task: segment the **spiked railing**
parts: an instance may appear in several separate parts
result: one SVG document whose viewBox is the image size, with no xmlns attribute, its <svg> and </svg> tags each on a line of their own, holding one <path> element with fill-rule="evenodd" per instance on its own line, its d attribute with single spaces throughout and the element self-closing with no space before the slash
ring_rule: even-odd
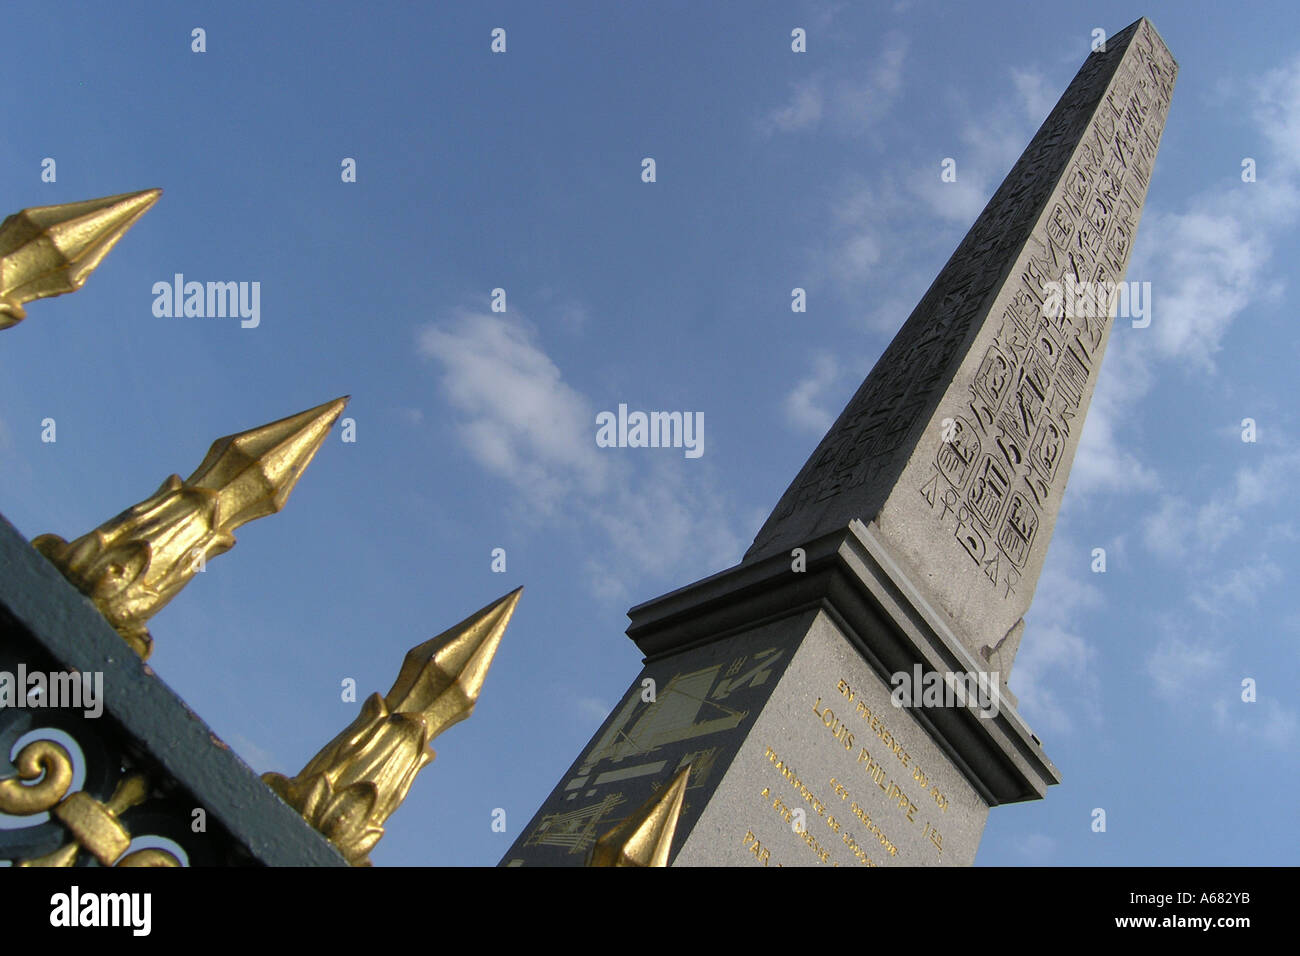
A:
<svg viewBox="0 0 1300 956">
<path fill-rule="evenodd" d="M 150 209 L 162 194 L 159 188 L 85 201 L 24 209 L 6 218 L 0 225 L 0 329 L 11 327 L 26 317 L 23 303 L 78 290 L 126 231 Z"/>
<path fill-rule="evenodd" d="M 280 510 L 349 400 L 345 396 L 269 424 L 216 440 L 196 470 L 185 480 L 171 474 L 154 494 L 72 542 L 48 533 L 31 542 L 96 608 L 141 658 L 149 658 L 154 643 L 145 623 L 205 567 L 207 559 L 232 549 L 236 527 Z M 368 853 L 384 832 L 383 824 L 406 797 L 417 773 L 436 757 L 428 742 L 472 712 L 489 668 L 521 594 L 521 587 L 408 653 L 388 695 L 368 697 L 358 718 L 315 756 L 296 777 L 264 774 L 263 781 L 341 851 L 352 865 L 368 865 Z M 25 209 L 0 222 L 0 330 L 25 319 L 24 302 L 78 290 L 119 239 L 158 199 L 162 191 L 154 189 L 81 202 Z M 107 805 L 80 792 L 64 797 L 68 781 L 22 762 L 18 776 L 0 780 L 0 801 L 12 813 L 29 814 L 46 809 L 72 829 L 74 839 L 53 853 L 27 863 L 70 866 L 90 851 L 106 866 L 121 856 L 126 830 L 109 817 L 149 798 L 149 789 L 138 775 L 123 779 Z M 681 804 L 686 771 L 682 771 L 653 807 L 648 804 L 596 849 L 612 865 L 663 865 Z M 120 865 L 177 861 L 170 854 L 148 851 L 121 858 Z M 39 740 L 27 746 L 21 759 L 54 751 L 62 745 Z M 88 815 L 110 821 L 91 832 L 76 823 Z M 63 788 L 51 795 L 51 782 Z"/>
<path fill-rule="evenodd" d="M 592 848 L 587 863 L 588 867 L 666 867 L 688 784 L 690 764 L 679 770 L 662 790 L 651 797 L 624 820 L 601 836 Z"/>
<path fill-rule="evenodd" d="M 166 604 L 204 567 L 207 559 L 230 550 L 236 544 L 233 530 L 246 522 L 279 511 L 346 404 L 346 396 L 261 427 L 216 440 L 195 472 L 185 481 L 171 474 L 154 494 L 94 530 L 70 542 L 50 533 L 35 538 L 32 545 L 56 566 L 71 583 L 90 598 L 119 633 L 142 658 L 150 657 L 153 642 L 145 622 Z"/>
<path fill-rule="evenodd" d="M 383 823 L 405 798 L 417 773 L 436 757 L 428 743 L 448 727 L 470 716 L 489 668 L 521 594 L 520 587 L 435 638 L 418 645 L 407 653 L 396 681 L 386 696 L 373 693 L 364 703 L 361 714 L 312 759 L 295 778 L 268 772 L 262 779 L 309 822 L 333 842 L 353 865 L 369 865 L 368 853 L 384 832 Z"/>
</svg>

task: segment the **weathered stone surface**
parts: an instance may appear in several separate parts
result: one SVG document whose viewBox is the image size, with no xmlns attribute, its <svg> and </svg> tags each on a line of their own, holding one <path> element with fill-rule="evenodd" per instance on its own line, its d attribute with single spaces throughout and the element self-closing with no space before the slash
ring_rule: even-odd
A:
<svg viewBox="0 0 1300 956">
<path fill-rule="evenodd" d="M 1105 52 L 1094 52 L 854 397 L 790 486 L 746 555 L 746 561 L 784 551 L 857 518 L 875 524 L 928 595 L 955 620 L 968 646 L 975 652 L 996 646 L 1015 629 L 1033 596 L 1113 322 L 1107 315 L 1047 316 L 1048 283 L 1116 283 L 1123 279 L 1169 105 L 1177 66 L 1151 24 L 1143 18 L 1109 40 Z M 1014 635 L 1003 647 L 1003 673 L 1009 672 Z"/>
<path fill-rule="evenodd" d="M 673 865 L 856 866 L 925 865 L 968 865 L 973 863 L 989 807 L 908 710 L 891 706 L 889 687 L 869 668 L 824 611 L 817 614 L 792 661 L 675 859 Z"/>
</svg>

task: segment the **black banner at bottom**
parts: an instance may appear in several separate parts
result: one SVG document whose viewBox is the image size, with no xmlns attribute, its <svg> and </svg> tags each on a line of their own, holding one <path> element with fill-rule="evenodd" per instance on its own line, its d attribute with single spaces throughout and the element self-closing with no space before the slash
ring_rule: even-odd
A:
<svg viewBox="0 0 1300 956">
<path fill-rule="evenodd" d="M 0 913 L 8 942 L 48 935 L 83 942 L 94 936 L 130 945 L 134 940 L 271 942 L 394 943 L 413 934 L 438 947 L 447 933 L 467 933 L 496 943 L 511 936 L 564 939 L 576 930 L 587 940 L 612 944 L 620 938 L 667 941 L 664 934 L 706 923 L 721 935 L 758 929 L 758 940 L 791 934 L 855 945 L 890 938 L 934 945 L 965 931 L 989 941 L 1040 929 L 1070 937 L 1184 941 L 1191 933 L 1228 944 L 1260 929 L 1280 929 L 1295 873 L 1290 869 L 1184 868 L 893 869 L 844 878 L 806 871 L 776 876 L 769 870 L 679 869 L 671 874 L 445 868 L 271 869 L 102 869 L 20 870 L 0 869 Z"/>
</svg>

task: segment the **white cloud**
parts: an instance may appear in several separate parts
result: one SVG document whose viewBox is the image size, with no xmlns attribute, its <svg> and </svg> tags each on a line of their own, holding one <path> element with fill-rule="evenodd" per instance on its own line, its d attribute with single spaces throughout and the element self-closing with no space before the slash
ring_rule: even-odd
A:
<svg viewBox="0 0 1300 956">
<path fill-rule="evenodd" d="M 590 558 L 583 563 L 583 579 L 589 593 L 597 600 L 609 605 L 627 605 L 634 595 L 628 577 L 611 574 L 607 561 Z"/>
<path fill-rule="evenodd" d="M 1031 609 L 1026 615 L 1026 627 L 1012 673 L 1011 688 L 1020 700 L 1020 708 L 1038 728 L 1065 734 L 1073 729 L 1075 714 L 1066 708 L 1065 700 L 1072 701 L 1091 721 L 1100 719 L 1100 685 L 1095 669 L 1096 647 L 1080 634 L 1082 612 L 1102 607 L 1102 593 L 1094 584 L 1067 572 L 1069 557 L 1080 550 L 1058 534 L 1041 575 Z M 1073 692 L 1067 697 L 1055 692 L 1048 684 L 1054 680 L 1067 680 Z"/>
<path fill-rule="evenodd" d="M 837 17 L 848 5 L 844 2 L 830 2 L 826 3 L 811 3 L 808 10 L 812 32 L 820 32 L 832 26 Z"/>
<path fill-rule="evenodd" d="M 560 306 L 559 315 L 559 321 L 564 328 L 570 332 L 577 333 L 584 330 L 589 320 L 589 312 L 583 304 L 571 300 L 565 302 Z"/>
<path fill-rule="evenodd" d="M 582 718 L 591 720 L 597 723 L 602 723 L 614 708 L 607 704 L 602 699 L 591 697 L 578 696 L 571 698 L 575 709 Z"/>
<path fill-rule="evenodd" d="M 1031 138 L 1038 125 L 1017 112 L 1000 104 L 972 115 L 968 109 L 960 123 L 957 139 L 945 148 L 943 157 L 934 156 L 929 165 L 908 180 L 911 191 L 926 204 L 935 215 L 965 229 L 981 214 L 997 186 L 1010 170 Z M 1017 97 L 1023 100 L 1032 93 L 1030 87 L 1036 74 L 1013 70 L 1012 77 Z M 946 182 L 940 179 L 940 161 L 945 157 L 955 160 L 956 181 Z"/>
<path fill-rule="evenodd" d="M 1152 679 L 1156 693 L 1167 700 L 1176 701 L 1190 698 L 1205 685 L 1216 672 L 1221 674 L 1226 666 L 1226 657 L 1223 647 L 1204 643 L 1194 643 L 1179 637 L 1165 638 L 1148 656 L 1145 664 L 1148 677 Z"/>
<path fill-rule="evenodd" d="M 799 381 L 785 399 L 785 411 L 788 421 L 798 429 L 823 435 L 833 423 L 838 412 L 826 406 L 825 401 L 840 377 L 840 369 L 833 356 L 827 353 L 821 353 L 814 357 L 813 368 L 809 375 Z"/>
<path fill-rule="evenodd" d="M 543 285 L 532 296 L 530 300 L 538 305 L 538 314 L 542 314 L 546 320 L 544 324 L 548 327 L 557 324 L 570 333 L 579 334 L 584 330 L 589 320 L 589 310 L 582 302 L 570 296 L 565 295 L 551 286 Z"/>
<path fill-rule="evenodd" d="M 1280 170 L 1293 172 L 1300 168 L 1300 55 L 1289 63 L 1269 71 L 1253 85 L 1256 91 L 1256 97 L 1251 108 L 1252 117 L 1264 137 L 1270 141 L 1274 153 L 1273 162 Z M 1289 190 L 1292 205 L 1284 214 L 1294 214 L 1296 194 L 1290 183 L 1278 182 L 1272 188 Z M 1270 182 L 1273 178 L 1266 175 L 1263 180 Z"/>
<path fill-rule="evenodd" d="M 1111 344 L 1124 354 L 1124 376 L 1107 367 L 1100 389 L 1119 389 L 1117 407 L 1137 401 L 1149 390 L 1153 366 L 1160 361 L 1176 363 L 1199 374 L 1210 373 L 1232 325 L 1255 302 L 1277 300 L 1283 282 L 1270 274 L 1274 242 L 1296 221 L 1300 203 L 1293 180 L 1300 167 L 1300 60 L 1299 56 L 1284 67 L 1270 71 L 1238 94 L 1249 102 L 1246 111 L 1269 146 L 1268 155 L 1257 157 L 1266 170 L 1254 184 L 1232 180 L 1191 198 L 1180 213 L 1148 212 L 1143 218 L 1128 279 L 1150 281 L 1153 294 L 1152 322 L 1149 329 L 1120 330 Z M 1198 504 L 1179 496 L 1166 497 L 1143 523 L 1143 541 L 1153 553 L 1200 567 L 1204 558 L 1248 526 L 1248 511 L 1266 500 L 1267 490 L 1285 486 L 1300 463 L 1300 456 L 1287 453 L 1238 470 L 1231 487 L 1213 492 Z"/>
<path fill-rule="evenodd" d="M 1113 342 L 1106 359 L 1106 366 L 1090 404 L 1068 480 L 1071 496 L 1084 496 L 1099 492 L 1131 493 L 1158 490 L 1159 480 L 1155 471 L 1130 451 L 1117 432 L 1118 424 L 1132 420 L 1131 394 L 1136 388 L 1145 387 L 1139 370 L 1127 368 L 1135 363 L 1127 360 L 1133 353 L 1115 349 Z"/>
<path fill-rule="evenodd" d="M 1230 485 L 1210 494 L 1200 505 L 1193 505 L 1182 497 L 1171 495 L 1162 499 L 1158 509 L 1143 520 L 1143 541 L 1152 552 L 1166 558 L 1174 558 L 1198 565 L 1198 558 L 1208 557 L 1232 537 L 1252 525 L 1250 511 L 1269 502 L 1272 491 L 1289 485 L 1300 468 L 1300 453 L 1276 454 L 1255 465 L 1245 465 L 1238 469 Z M 1257 532 L 1273 527 L 1274 521 L 1255 522 Z"/>
<path fill-rule="evenodd" d="M 1044 73 L 1029 69 L 1020 69 L 1012 67 L 1011 72 L 1012 80 L 1023 106 L 1026 118 L 1031 122 L 1041 125 L 1058 101 L 1059 93 L 1049 83 Z"/>
<path fill-rule="evenodd" d="M 836 267 L 842 274 L 849 275 L 867 274 L 881 259 L 881 241 L 879 237 L 866 232 L 860 232 L 848 239 L 843 245 Z"/>
<path fill-rule="evenodd" d="M 793 83 L 788 103 L 769 112 L 758 124 L 760 131 L 769 136 L 779 132 L 788 133 L 815 127 L 820 124 L 823 113 L 824 95 L 820 78 L 812 77 Z"/>
<path fill-rule="evenodd" d="M 1171 495 L 1163 498 L 1155 511 L 1149 514 L 1142 522 L 1143 542 L 1149 550 L 1167 559 L 1178 558 L 1186 554 L 1189 544 L 1191 527 L 1185 516 L 1191 507 L 1185 499 Z"/>
<path fill-rule="evenodd" d="M 1290 751 L 1297 739 L 1300 723 L 1295 712 L 1282 707 L 1274 698 L 1261 698 L 1255 703 L 1242 702 L 1239 696 L 1227 700 L 1219 699 L 1213 704 L 1215 726 L 1226 735 L 1237 740 L 1248 739 L 1278 750 Z"/>
<path fill-rule="evenodd" d="M 1252 609 L 1258 606 L 1260 596 L 1283 579 L 1282 569 L 1266 556 L 1262 555 L 1245 566 L 1229 570 L 1219 569 L 1216 575 L 1203 588 L 1195 590 L 1192 595 L 1192 602 L 1207 612 L 1224 616 L 1235 616 L 1245 609 Z"/>
<path fill-rule="evenodd" d="M 896 33 L 889 33 L 883 39 L 882 49 L 867 60 L 871 64 L 863 74 L 832 77 L 823 71 L 792 83 L 785 103 L 765 113 L 756 123 L 759 134 L 770 137 L 778 133 L 793 133 L 820 128 L 824 124 L 844 135 L 856 136 L 873 129 L 891 111 L 901 92 L 908 44 L 905 38 Z"/>
<path fill-rule="evenodd" d="M 697 463 L 675 459 L 671 461 L 661 456 L 622 476 L 616 491 L 602 500 L 589 504 L 592 519 L 603 528 L 617 553 L 639 570 L 686 584 L 685 566 L 710 573 L 736 562 L 744 551 L 725 497 L 694 473 Z"/>
<path fill-rule="evenodd" d="M 915 205 L 909 200 L 901 182 L 891 172 L 883 172 L 876 183 L 869 183 L 856 173 L 850 177 L 831 206 L 833 220 L 826 243 L 810 256 L 815 276 L 828 278 L 867 309 L 867 326 L 882 331 L 894 332 L 915 305 L 909 286 L 918 286 L 917 297 L 924 291 L 919 274 L 915 281 L 900 281 L 896 273 L 898 258 L 894 250 L 919 242 L 923 246 L 933 240 L 925 234 L 925 224 L 917 222 Z"/>
<path fill-rule="evenodd" d="M 868 178 L 855 171 L 846 176 L 831 204 L 832 223 L 826 240 L 809 253 L 817 277 L 830 280 L 844 297 L 863 304 L 865 326 L 875 331 L 894 332 L 911 311 L 933 277 L 933 264 L 912 265 L 927 255 L 942 264 L 958 234 L 973 222 L 1035 128 L 1013 111 L 998 106 L 973 116 L 966 112 L 954 121 L 958 137 L 938 154 L 906 158 Z M 901 90 L 906 43 L 895 36 L 888 45 L 891 54 L 859 88 L 846 83 L 827 98 L 836 106 L 827 112 L 842 119 L 855 115 L 858 128 L 871 125 L 894 102 Z M 940 160 L 950 155 L 957 163 L 957 181 L 948 184 L 940 180 Z M 1022 98 L 1032 93 L 1032 74 L 1022 72 L 1017 95 Z M 897 254 L 898 249 L 910 250 L 906 258 Z"/>
<path fill-rule="evenodd" d="M 540 521 L 582 531 L 584 525 L 602 531 L 605 543 L 587 561 L 588 584 L 599 598 L 623 598 L 626 582 L 647 573 L 674 582 L 736 562 L 743 550 L 727 498 L 716 491 L 707 466 L 700 461 L 644 455 L 641 450 L 600 449 L 595 445 L 595 403 L 565 382 L 562 373 L 538 343 L 534 330 L 521 318 L 458 310 L 445 322 L 418 330 L 418 354 L 439 362 L 441 389 L 449 405 L 460 414 L 456 432 L 479 465 L 510 483 L 525 511 Z"/>
<path fill-rule="evenodd" d="M 1156 357 L 1178 361 L 1194 369 L 1210 371 L 1229 327 L 1255 297 L 1268 288 L 1262 277 L 1272 254 L 1272 238 L 1243 212 L 1243 203 L 1236 197 L 1221 191 L 1193 199 L 1186 212 L 1144 214 L 1134 261 L 1127 277 L 1132 281 L 1151 281 L 1151 328 L 1133 333 L 1148 338 Z"/>
<path fill-rule="evenodd" d="M 610 464 L 593 442 L 595 411 L 585 397 L 563 382 L 559 369 L 536 344 L 534 332 L 523 322 L 460 309 L 446 326 L 425 326 L 418 335 L 418 354 L 441 362 L 443 391 L 451 405 L 462 413 L 460 437 L 481 466 L 515 483 L 528 497 L 530 505 L 550 515 L 575 494 L 598 495 L 609 482 Z"/>
<path fill-rule="evenodd" d="M 1053 856 L 1056 845 L 1056 840 L 1043 834 L 1034 833 L 1015 837 L 1013 841 L 1013 848 L 1017 854 L 1032 864 L 1037 865 L 1045 864 Z"/>
<path fill-rule="evenodd" d="M 1214 696 L 1208 715 L 1215 730 L 1234 742 L 1248 740 L 1263 746 L 1287 751 L 1294 745 L 1300 723 L 1295 712 L 1280 705 L 1275 698 L 1261 695 L 1256 702 L 1247 703 L 1240 699 L 1240 681 L 1243 676 L 1228 661 L 1225 647 L 1210 641 L 1192 641 L 1180 636 L 1166 638 L 1148 657 L 1146 667 L 1157 694 L 1171 704 L 1199 710 L 1207 697 Z M 1225 686 L 1232 689 L 1226 697 L 1222 693 Z"/>
<path fill-rule="evenodd" d="M 862 133 L 877 125 L 890 111 L 901 94 L 908 42 L 898 33 L 889 33 L 884 39 L 883 49 L 870 59 L 871 65 L 865 76 L 844 78 L 834 85 L 831 97 L 831 120 L 843 131 L 852 134 Z"/>
<path fill-rule="evenodd" d="M 1190 199 L 1183 212 L 1144 214 L 1129 277 L 1151 281 L 1154 298 L 1151 327 L 1144 336 L 1158 357 L 1177 360 L 1195 369 L 1210 370 L 1231 324 L 1254 299 L 1277 299 L 1283 286 L 1266 277 L 1277 235 L 1295 224 L 1300 206 L 1294 175 L 1300 168 L 1300 60 L 1299 56 L 1283 68 L 1272 70 L 1251 84 L 1249 112 L 1260 136 L 1271 145 L 1267 155 L 1254 158 L 1263 166 L 1255 183 L 1242 183 L 1238 177 Z"/>
</svg>

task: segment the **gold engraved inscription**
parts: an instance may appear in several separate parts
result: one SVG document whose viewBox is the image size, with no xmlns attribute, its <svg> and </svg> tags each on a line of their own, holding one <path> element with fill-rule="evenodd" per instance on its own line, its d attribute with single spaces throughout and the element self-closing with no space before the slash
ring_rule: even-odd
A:
<svg viewBox="0 0 1300 956">
<path fill-rule="evenodd" d="M 748 830 L 742 839 L 743 846 L 748 849 L 758 862 L 765 866 L 773 865 L 780 867 L 784 864 L 772 863 L 770 850 L 762 844 L 752 830 Z"/>
<path fill-rule="evenodd" d="M 856 701 L 856 714 L 866 721 L 873 731 L 882 742 L 902 763 L 906 768 L 910 765 L 911 757 L 897 738 L 892 734 L 884 723 L 867 705 L 865 700 L 857 699 L 858 695 L 847 682 L 841 679 L 837 684 L 838 691 L 851 702 Z"/>
<path fill-rule="evenodd" d="M 942 812 L 946 812 L 950 800 L 928 776 L 888 728 L 849 684 L 842 679 L 837 682 L 837 689 L 850 702 L 856 701 L 855 713 L 864 719 L 884 745 L 911 773 L 912 779 L 923 791 L 928 793 Z M 858 754 L 858 762 L 868 761 L 867 774 L 875 779 L 877 775 L 883 778 L 884 772 L 863 747 Z"/>
<path fill-rule="evenodd" d="M 801 825 L 795 815 L 795 811 L 786 805 L 779 795 L 773 796 L 769 788 L 764 787 L 759 796 L 772 799 L 772 808 L 791 829 L 794 834 L 801 838 L 821 863 L 839 866 L 836 862 L 830 860 L 829 850 L 822 845 L 809 830 L 806 825 Z M 838 825 L 833 818 L 829 818 L 828 822 L 834 829 L 838 830 Z"/>
<path fill-rule="evenodd" d="M 865 848 L 853 833 L 845 827 L 846 819 L 829 812 L 827 804 L 808 788 L 795 771 L 769 746 L 765 749 L 768 760 L 797 791 L 812 810 L 843 843 L 858 862 L 866 866 L 878 866 L 876 862 L 869 857 Z M 771 807 L 793 830 L 815 854 L 821 862 L 833 866 L 841 865 L 830 857 L 830 849 L 809 832 L 809 827 L 795 828 L 796 810 L 788 805 L 779 794 L 773 794 L 770 787 L 764 787 L 760 795 L 771 801 Z M 864 814 L 854 803 L 852 811 L 868 827 L 868 831 L 879 838 L 882 846 L 891 856 L 897 856 L 898 848 L 881 834 L 877 826 L 873 832 L 869 815 L 863 820 Z M 840 787 L 835 791 L 842 801 L 844 797 Z M 837 781 L 832 780 L 832 788 L 838 787 Z"/>
<path fill-rule="evenodd" d="M 886 769 L 864 748 L 860 749 L 857 760 L 866 774 L 879 789 L 884 792 L 886 801 L 896 806 L 902 812 L 909 822 L 916 822 L 915 815 L 918 808 L 906 794 L 896 780 L 887 776 Z"/>
<path fill-rule="evenodd" d="M 783 777 L 792 785 L 819 816 L 825 816 L 825 804 L 811 792 L 801 780 L 795 770 L 780 759 L 771 746 L 767 746 L 765 755 Z"/>
<path fill-rule="evenodd" d="M 871 818 L 870 814 L 855 801 L 850 801 L 848 788 L 832 776 L 829 782 L 834 792 L 843 801 L 850 803 L 850 811 L 866 828 L 868 833 L 879 841 L 881 848 L 891 856 L 896 857 L 899 852 L 897 847 Z M 866 849 L 858 844 L 846 830 L 842 837 L 845 843 L 860 861 L 869 866 L 877 866 L 866 854 Z"/>
<path fill-rule="evenodd" d="M 821 721 L 826 728 L 832 732 L 835 740 L 840 741 L 846 750 L 852 751 L 854 744 L 854 738 L 847 726 L 834 713 L 829 707 L 822 708 L 821 699 L 819 696 L 813 706 L 813 712 Z"/>
</svg>

